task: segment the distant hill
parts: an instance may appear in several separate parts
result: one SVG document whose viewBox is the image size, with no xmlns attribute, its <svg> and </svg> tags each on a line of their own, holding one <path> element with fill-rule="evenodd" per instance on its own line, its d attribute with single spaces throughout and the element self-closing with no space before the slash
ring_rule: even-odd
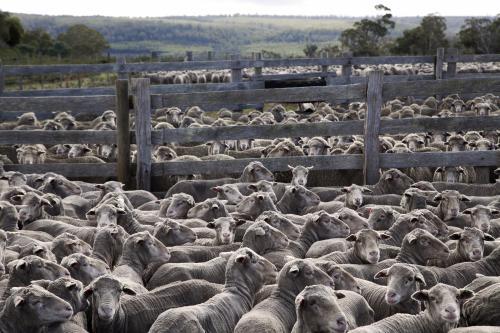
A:
<svg viewBox="0 0 500 333">
<path fill-rule="evenodd" d="M 280 53 L 284 55 L 302 55 L 302 49 L 306 43 L 316 43 L 320 45 L 335 44 L 342 30 L 351 27 L 353 22 L 360 19 L 352 17 L 333 17 L 261 16 L 235 15 L 231 16 L 175 17 L 139 18 L 92 16 L 55 16 L 24 14 L 13 14 L 19 17 L 26 29 L 43 28 L 53 35 L 57 35 L 71 25 L 81 23 L 100 31 L 110 43 L 112 52 L 132 53 L 137 52 L 166 51 L 172 54 L 181 54 L 186 50 L 201 52 L 209 50 L 228 52 L 246 52 L 266 50 Z M 396 27 L 393 35 L 399 35 L 403 30 L 417 26 L 422 17 L 395 17 Z M 458 32 L 466 17 L 446 17 L 448 28 L 447 32 L 451 37 Z"/>
</svg>

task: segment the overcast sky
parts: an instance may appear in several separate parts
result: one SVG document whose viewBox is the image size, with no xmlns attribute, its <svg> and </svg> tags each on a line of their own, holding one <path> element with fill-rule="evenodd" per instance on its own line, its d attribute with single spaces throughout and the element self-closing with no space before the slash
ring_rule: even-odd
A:
<svg viewBox="0 0 500 333">
<path fill-rule="evenodd" d="M 372 8 L 380 2 L 391 8 L 394 16 L 421 16 L 431 13 L 436 13 L 447 16 L 476 16 L 495 15 L 500 13 L 500 0 L 404 0 L 297 0 L 144 0 L 138 1 L 122 0 L 118 1 L 102 0 L 0 0 L 0 10 L 12 12 L 57 15 L 91 15 L 144 17 L 149 16 L 204 15 L 231 14 L 237 13 L 244 14 L 291 15 L 325 15 L 358 16 L 375 15 L 376 11 Z"/>
</svg>

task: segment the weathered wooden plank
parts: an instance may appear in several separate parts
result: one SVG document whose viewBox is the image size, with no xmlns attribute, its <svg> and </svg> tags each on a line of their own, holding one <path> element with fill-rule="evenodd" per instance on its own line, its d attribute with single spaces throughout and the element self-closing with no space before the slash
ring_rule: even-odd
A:
<svg viewBox="0 0 500 333">
<path fill-rule="evenodd" d="M 154 163 L 152 166 L 152 176 L 173 175 L 206 174 L 221 173 L 239 173 L 252 161 L 259 161 L 272 171 L 288 171 L 288 165 L 297 165 L 314 166 L 314 170 L 332 170 L 361 169 L 363 165 L 363 159 L 362 155 L 335 155 L 333 156 L 305 156 L 274 158 L 248 159 L 240 159 L 220 161 L 199 161 Z"/>
<path fill-rule="evenodd" d="M 231 68 L 231 82 L 241 82 L 242 80 L 242 70 L 240 67 L 236 67 L 236 66 Z M 235 62 L 240 60 L 240 55 L 238 54 L 233 54 L 235 55 L 231 55 L 231 61 L 232 59 L 234 64 Z"/>
<path fill-rule="evenodd" d="M 4 67 L 0 58 L 0 95 L 2 95 L 4 91 L 4 90 L 5 82 L 4 84 L 5 78 L 4 71 Z"/>
<path fill-rule="evenodd" d="M 388 99 L 400 96 L 430 96 L 436 94 L 444 95 L 456 93 L 460 94 L 473 93 L 495 93 L 500 92 L 500 77 L 497 77 L 489 79 L 476 79 L 472 78 L 468 79 L 451 79 L 435 81 L 418 81 L 394 83 L 384 83 L 383 92 L 384 99 Z"/>
<path fill-rule="evenodd" d="M 128 77 L 128 75 L 126 71 L 125 70 L 126 62 L 126 58 L 122 56 L 123 57 L 117 57 L 116 62 L 116 66 L 117 78 L 120 79 L 127 79 Z"/>
<path fill-rule="evenodd" d="M 255 138 L 266 139 L 270 139 L 288 137 L 303 137 L 322 136 L 345 135 L 358 135 L 363 134 L 363 121 L 346 121 L 344 122 L 331 122 L 309 123 L 265 125 L 253 126 L 238 126 L 216 127 L 194 128 L 187 128 L 156 130 L 152 132 L 152 143 L 155 145 L 175 142 L 180 144 L 191 142 L 206 142 L 212 140 L 231 140 Z"/>
<path fill-rule="evenodd" d="M 25 174 L 34 173 L 41 173 L 52 172 L 64 175 L 64 176 L 72 178 L 97 177 L 102 178 L 114 178 L 116 175 L 116 167 L 115 163 L 97 163 L 93 164 L 61 163 L 59 164 L 37 164 L 31 165 L 13 164 L 5 165 L 4 167 L 6 171 L 18 171 Z"/>
<path fill-rule="evenodd" d="M 154 94 L 181 93 L 201 92 L 220 91 L 234 90 L 255 89 L 259 89 L 264 88 L 264 84 L 262 82 L 246 81 L 241 82 L 232 83 L 218 83 L 196 84 L 181 84 L 159 85 L 155 85 L 151 86 L 151 92 Z"/>
<path fill-rule="evenodd" d="M 348 52 L 343 55 L 348 58 L 348 61 L 344 64 L 342 65 L 341 70 L 341 76 L 346 84 L 350 84 L 351 83 L 352 75 L 352 62 L 353 56 L 352 52 Z"/>
<path fill-rule="evenodd" d="M 114 95 L 116 90 L 112 87 L 97 87 L 95 88 L 81 88 L 51 89 L 39 90 L 7 91 L 2 95 L 5 97 L 33 97 L 56 96 L 75 96 L 98 95 Z"/>
<path fill-rule="evenodd" d="M 368 77 L 367 96 L 366 100 L 367 105 L 367 109 L 364 127 L 364 183 L 371 185 L 377 183 L 379 179 L 379 140 L 380 116 L 382 105 L 383 71 L 371 71 Z"/>
<path fill-rule="evenodd" d="M 17 111 L 32 111 L 36 113 L 38 111 L 54 111 L 71 110 L 74 112 L 94 112 L 98 110 L 102 111 L 115 108 L 115 97 L 110 95 L 99 95 L 97 96 L 63 96 L 41 97 L 0 97 L 0 109 L 2 112 Z"/>
<path fill-rule="evenodd" d="M 387 154 L 380 154 L 380 168 L 397 168 L 420 167 L 459 166 L 496 166 L 500 165 L 500 151 L 466 151 L 464 152 L 450 152 L 428 153 Z"/>
<path fill-rule="evenodd" d="M 163 95 L 163 106 L 196 105 L 219 104 L 223 101 L 228 104 L 249 104 L 261 102 L 291 102 L 308 102 L 330 100 L 359 99 L 364 98 L 365 84 L 356 84 L 354 85 L 331 86 L 323 87 L 310 87 L 288 88 L 245 90 L 221 92 L 194 93 L 192 94 L 171 94 Z"/>
<path fill-rule="evenodd" d="M 302 73 L 280 74 L 269 74 L 263 75 L 262 74 L 261 79 L 265 81 L 271 81 L 292 80 L 301 80 L 315 78 L 325 77 L 329 75 L 331 73 L 317 72 L 308 72 L 306 73 Z"/>
<path fill-rule="evenodd" d="M 132 81 L 132 90 L 134 95 L 135 125 L 137 148 L 137 174 L 136 178 L 137 182 L 137 189 L 150 190 L 151 184 L 151 152 L 152 148 L 151 141 L 151 105 L 150 80 L 148 79 L 139 78 Z"/>
<path fill-rule="evenodd" d="M 62 144 L 100 144 L 112 142 L 116 140 L 116 131 L 89 131 L 79 130 L 57 131 L 50 131 L 36 130 L 32 131 L 16 130 L 0 130 L 0 145 L 7 144 L 34 144 L 38 143 L 43 144 Z"/>
<path fill-rule="evenodd" d="M 118 79 L 116 82 L 116 90 L 117 92 L 116 97 L 117 113 L 116 111 L 117 119 L 117 133 L 116 140 L 118 152 L 117 157 L 117 180 L 128 186 L 130 185 L 130 145 L 131 139 L 129 123 L 129 104 L 128 83 L 128 79 Z"/>
<path fill-rule="evenodd" d="M 434 56 L 378 56 L 376 57 L 353 57 L 351 60 L 351 64 L 355 65 L 364 64 L 372 65 L 383 64 L 403 64 L 426 63 L 434 63 Z"/>
<path fill-rule="evenodd" d="M 479 116 L 475 117 L 464 117 L 442 118 L 419 118 L 405 119 L 381 120 L 380 131 L 381 134 L 417 133 L 436 131 L 442 132 L 449 131 L 455 131 L 460 130 L 464 131 L 475 130 L 497 130 L 500 126 L 500 117 L 494 116 Z"/>
<path fill-rule="evenodd" d="M 116 71 L 115 64 L 71 64 L 67 65 L 66 64 L 62 65 L 5 65 L 5 76 L 31 75 L 42 74 L 61 73 L 70 74 L 83 73 L 95 73 L 112 72 Z"/>
<path fill-rule="evenodd" d="M 500 54 L 483 54 L 481 55 L 457 55 L 455 59 L 453 59 L 457 62 L 500 62 Z M 448 59 L 445 60 L 448 61 Z"/>
</svg>

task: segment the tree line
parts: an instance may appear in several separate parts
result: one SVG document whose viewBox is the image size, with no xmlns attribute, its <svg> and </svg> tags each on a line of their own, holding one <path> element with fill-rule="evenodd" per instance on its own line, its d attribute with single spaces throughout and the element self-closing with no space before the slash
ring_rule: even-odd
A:
<svg viewBox="0 0 500 333">
<path fill-rule="evenodd" d="M 18 52 L 23 55 L 34 56 L 40 56 L 77 57 L 95 57 L 101 55 L 109 46 L 109 44 L 101 33 L 82 24 L 77 24 L 69 26 L 66 30 L 61 32 L 54 37 L 45 30 L 41 28 L 37 28 L 30 30 L 25 29 L 18 17 L 13 16 L 7 12 L 0 11 L 0 48 L 5 47 Z"/>
<path fill-rule="evenodd" d="M 464 53 L 482 54 L 495 53 L 500 53 L 500 14 L 493 19 L 487 18 L 468 18 L 452 41 L 446 34 L 447 25 L 444 17 L 432 14 L 423 17 L 419 25 L 415 28 L 404 30 L 401 37 L 395 38 L 390 38 L 390 33 L 395 27 L 390 8 L 383 5 L 376 5 L 376 9 L 383 13 L 373 19 L 363 19 L 354 23 L 352 28 L 347 29 L 342 32 L 339 39 L 342 48 L 334 49 L 332 55 L 338 55 L 342 52 L 349 51 L 356 56 L 373 56 L 390 54 L 403 55 L 432 55 L 438 47 L 444 47 L 453 46 L 459 49 Z M 324 49 L 318 50 L 318 46 L 314 44 L 307 44 L 303 51 L 306 56 L 317 56 L 318 51 L 329 51 Z"/>
</svg>

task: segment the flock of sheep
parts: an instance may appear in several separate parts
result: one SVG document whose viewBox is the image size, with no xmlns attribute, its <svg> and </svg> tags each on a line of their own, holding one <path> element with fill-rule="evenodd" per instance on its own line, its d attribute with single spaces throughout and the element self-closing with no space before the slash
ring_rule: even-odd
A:
<svg viewBox="0 0 500 333">
<path fill-rule="evenodd" d="M 317 173 L 306 165 L 290 166 L 290 172 L 274 174 L 258 161 L 250 162 L 240 175 L 193 175 L 176 178 L 163 199 L 143 190 L 124 190 L 121 183 L 114 181 L 98 183 L 70 180 L 56 173 L 30 174 L 3 170 L 6 164 L 77 163 L 103 163 L 116 160 L 116 144 L 46 146 L 39 144 L 1 147 L 0 174 L 0 332 L 76 332 L 275 333 L 383 333 L 500 332 L 500 182 L 491 182 L 498 172 L 492 167 L 481 180 L 474 167 L 415 168 L 382 170 L 377 184 L 361 186 L 359 173 L 348 171 Z M 363 153 L 363 136 L 334 136 L 267 140 L 225 140 L 184 146 L 172 144 L 155 147 L 153 157 L 157 162 Z M 155 110 L 153 118 L 154 129 L 193 127 L 363 120 L 367 109 L 363 102 L 340 105 L 306 103 L 293 111 L 279 104 L 266 111 L 233 112 L 224 108 L 215 114 L 206 114 L 199 106 L 183 110 L 174 107 Z M 407 153 L 498 149 L 499 133 L 495 131 L 417 133 L 379 137 L 381 153 Z M 489 94 L 465 101 L 455 94 L 439 100 L 433 97 L 422 100 L 404 98 L 386 102 L 381 114 L 386 119 L 421 117 L 461 117 L 500 114 L 500 97 Z M 2 129 L 31 130 L 115 130 L 117 117 L 111 110 L 90 121 L 77 120 L 70 112 L 58 112 L 52 119 L 39 121 L 34 113 L 24 113 L 17 121 L 0 123 Z"/>
<path fill-rule="evenodd" d="M 230 70 L 220 70 L 216 71 L 204 70 L 198 71 L 165 71 L 146 73 L 142 73 L 140 76 L 150 78 L 152 84 L 194 84 L 217 83 L 226 83 L 231 82 L 231 77 Z M 421 64 L 375 65 L 353 65 L 352 76 L 366 76 L 369 71 L 376 69 L 383 70 L 385 75 L 431 75 L 435 72 L 432 64 Z M 461 74 L 470 73 L 500 73 L 500 64 L 496 63 L 459 63 L 457 66 L 457 73 Z M 297 66 L 293 67 L 270 67 L 261 69 L 263 75 L 316 73 L 319 71 L 317 67 L 311 66 Z M 242 78 L 249 81 L 255 73 L 254 68 L 242 69 Z M 342 75 L 340 66 L 329 66 L 328 72 L 334 73 L 338 76 Z"/>
</svg>

